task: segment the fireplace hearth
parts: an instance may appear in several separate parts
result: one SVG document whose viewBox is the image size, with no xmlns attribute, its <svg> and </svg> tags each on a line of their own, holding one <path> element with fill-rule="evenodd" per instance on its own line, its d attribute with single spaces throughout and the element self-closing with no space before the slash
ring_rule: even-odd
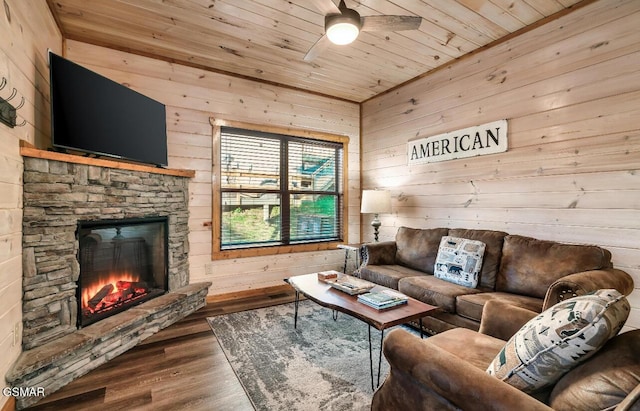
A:
<svg viewBox="0 0 640 411">
<path fill-rule="evenodd" d="M 78 328 L 81 328 L 163 294 L 167 291 L 167 217 L 153 218 L 125 220 L 82 221 L 78 223 L 78 234 L 80 274 L 77 282 Z"/>
</svg>

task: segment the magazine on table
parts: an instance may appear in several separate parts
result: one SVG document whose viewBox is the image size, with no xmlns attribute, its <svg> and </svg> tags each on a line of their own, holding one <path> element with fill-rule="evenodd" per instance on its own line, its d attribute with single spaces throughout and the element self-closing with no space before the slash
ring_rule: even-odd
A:
<svg viewBox="0 0 640 411">
<path fill-rule="evenodd" d="M 358 300 L 363 303 L 378 309 L 389 308 L 397 305 L 406 304 L 408 301 L 408 297 L 405 295 L 395 291 L 391 290 L 384 290 L 380 291 L 374 292 L 369 292 L 358 296 Z"/>
<path fill-rule="evenodd" d="M 352 295 L 360 294 L 365 293 L 371 290 L 375 285 L 375 284 L 368 281 L 364 280 L 348 275 L 343 274 L 335 278 L 323 280 L 334 288 Z"/>
<path fill-rule="evenodd" d="M 408 302 L 408 300 L 399 300 L 380 305 L 373 304 L 367 301 L 362 299 L 358 299 L 359 302 L 364 304 L 377 310 L 384 310 L 396 307 L 402 305 L 406 305 Z"/>
</svg>

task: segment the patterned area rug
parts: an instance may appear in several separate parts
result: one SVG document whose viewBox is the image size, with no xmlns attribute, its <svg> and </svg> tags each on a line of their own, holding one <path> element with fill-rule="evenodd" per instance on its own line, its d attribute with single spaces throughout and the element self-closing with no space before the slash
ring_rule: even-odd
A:
<svg viewBox="0 0 640 411">
<path fill-rule="evenodd" d="M 345 314 L 339 313 L 335 322 L 332 318 L 332 311 L 307 300 L 300 302 L 297 329 L 294 329 L 294 303 L 207 318 L 229 361 L 251 400 L 257 410 L 369 410 L 372 396 L 369 361 L 368 325 Z M 380 332 L 372 327 L 374 366 L 376 371 L 380 340 Z M 383 355 L 382 362 L 381 383 L 388 372 L 388 365 Z"/>
</svg>

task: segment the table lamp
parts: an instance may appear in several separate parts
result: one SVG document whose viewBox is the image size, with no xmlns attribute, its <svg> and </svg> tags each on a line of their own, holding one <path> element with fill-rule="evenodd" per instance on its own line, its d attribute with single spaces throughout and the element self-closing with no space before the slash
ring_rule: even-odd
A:
<svg viewBox="0 0 640 411">
<path fill-rule="evenodd" d="M 366 214 L 374 214 L 374 218 L 371 224 L 374 228 L 374 234 L 375 242 L 378 242 L 379 232 L 379 228 L 381 225 L 379 218 L 379 213 L 387 213 L 391 212 L 391 201 L 390 192 L 385 190 L 363 190 L 361 202 L 361 213 Z"/>
</svg>

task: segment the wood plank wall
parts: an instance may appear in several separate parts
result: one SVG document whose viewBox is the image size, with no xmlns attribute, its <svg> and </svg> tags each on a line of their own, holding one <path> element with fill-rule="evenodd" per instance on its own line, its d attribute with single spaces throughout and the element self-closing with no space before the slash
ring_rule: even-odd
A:
<svg viewBox="0 0 640 411">
<path fill-rule="evenodd" d="M 568 15 L 496 46 L 463 59 L 392 92 L 364 103 L 362 109 L 362 189 L 385 188 L 392 191 L 393 213 L 382 216 L 381 240 L 392 239 L 399 226 L 422 227 L 461 227 L 504 230 L 510 233 L 563 242 L 596 244 L 611 250 L 615 266 L 628 272 L 634 277 L 636 289 L 629 298 L 633 308 L 627 327 L 640 329 L 640 107 L 640 1 L 600 0 Z M 509 148 L 507 153 L 407 167 L 407 141 L 499 119 L 509 119 Z M 372 238 L 367 221 L 363 221 L 364 240 Z"/>
<path fill-rule="evenodd" d="M 169 144 L 169 167 L 196 170 L 196 176 L 190 184 L 190 281 L 213 281 L 210 296 L 283 284 L 283 279 L 292 275 L 341 267 L 344 254 L 341 250 L 290 254 L 211 261 L 211 226 L 204 226 L 212 220 L 212 180 L 219 177 L 212 174 L 212 127 L 209 121 L 210 117 L 251 123 L 310 130 L 346 135 L 350 138 L 349 151 L 349 241 L 359 241 L 359 105 L 293 90 L 232 77 L 73 41 L 67 41 L 65 49 L 66 57 L 88 68 L 134 89 L 167 105 L 167 121 Z"/>
<path fill-rule="evenodd" d="M 5 0 L 0 10 L 0 81 L 4 78 L 8 81 L 0 93 L 0 97 L 7 99 L 15 88 L 18 95 L 9 101 L 17 106 L 23 96 L 26 104 L 18 110 L 18 124 L 26 120 L 25 126 L 12 128 L 0 123 L 0 354 L 0 376 L 4 376 L 21 352 L 19 339 L 14 345 L 14 325 L 22 323 L 22 177 L 23 163 L 19 151 L 19 139 L 35 143 L 48 139 L 49 131 L 49 78 L 46 57 L 47 48 L 61 52 L 62 38 L 45 2 L 38 3 L 15 0 Z M 4 406 L 8 398 L 0 394 L 0 409 Z M 6 386 L 5 378 L 0 378 L 0 390 Z M 22 329 L 18 328 L 18 338 Z"/>
</svg>

